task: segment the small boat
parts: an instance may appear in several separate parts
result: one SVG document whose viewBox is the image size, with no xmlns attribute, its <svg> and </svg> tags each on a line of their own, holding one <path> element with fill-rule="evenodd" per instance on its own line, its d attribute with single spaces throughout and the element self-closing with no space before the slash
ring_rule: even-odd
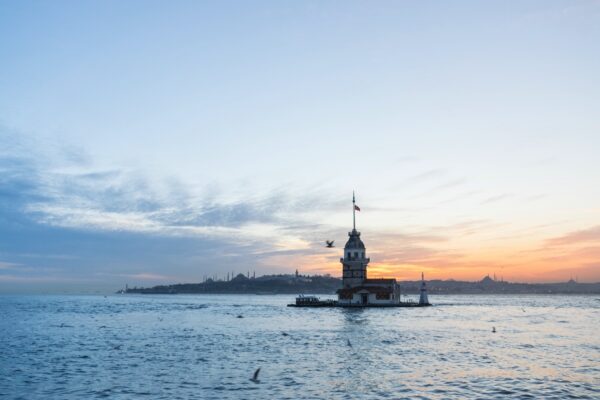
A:
<svg viewBox="0 0 600 400">
<path fill-rule="evenodd" d="M 320 299 L 318 297 L 314 296 L 309 296 L 299 295 L 296 299 L 296 304 L 297 306 L 308 305 L 316 305 L 320 303 Z"/>
<path fill-rule="evenodd" d="M 309 296 L 299 295 L 296 299 L 295 304 L 290 304 L 287 306 L 304 307 L 332 307 L 337 305 L 337 301 L 331 299 L 323 300 L 315 296 Z"/>
</svg>

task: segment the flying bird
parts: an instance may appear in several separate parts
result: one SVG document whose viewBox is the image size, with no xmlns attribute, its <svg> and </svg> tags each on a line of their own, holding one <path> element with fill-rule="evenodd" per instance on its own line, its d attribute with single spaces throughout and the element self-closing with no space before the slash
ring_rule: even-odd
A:
<svg viewBox="0 0 600 400">
<path fill-rule="evenodd" d="M 257 368 L 253 375 L 253 377 L 249 380 L 255 383 L 260 383 L 260 380 L 258 379 L 259 373 L 261 369 L 260 367 L 258 368 Z"/>
<path fill-rule="evenodd" d="M 494 327 L 493 326 L 492 333 L 496 333 L 496 328 Z"/>
<path fill-rule="evenodd" d="M 334 240 L 331 241 L 327 240 L 326 241 L 326 246 L 327 248 L 331 248 L 335 247 L 334 244 Z"/>
</svg>

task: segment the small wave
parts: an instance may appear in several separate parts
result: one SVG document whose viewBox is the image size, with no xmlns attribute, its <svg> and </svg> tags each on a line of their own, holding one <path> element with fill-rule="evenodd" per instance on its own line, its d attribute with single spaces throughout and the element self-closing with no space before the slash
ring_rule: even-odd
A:
<svg viewBox="0 0 600 400">
<path fill-rule="evenodd" d="M 208 307 L 208 305 L 204 304 L 200 304 L 202 305 L 189 305 L 186 307 L 185 307 L 186 309 L 195 310 L 200 309 L 204 309 Z"/>
</svg>

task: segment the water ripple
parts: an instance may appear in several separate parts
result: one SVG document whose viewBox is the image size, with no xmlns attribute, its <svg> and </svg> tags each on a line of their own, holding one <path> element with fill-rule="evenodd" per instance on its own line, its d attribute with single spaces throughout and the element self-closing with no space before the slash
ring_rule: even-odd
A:
<svg viewBox="0 0 600 400">
<path fill-rule="evenodd" d="M 0 296 L 0 397 L 11 399 L 85 398 L 220 399 L 254 398 L 301 399 L 327 398 L 334 399 L 414 399 L 512 398 L 583 399 L 600 398 L 600 340 L 597 334 L 600 318 L 600 304 L 595 297 L 577 296 L 431 296 L 436 306 L 425 309 L 296 309 L 284 307 L 290 296 L 179 296 Z M 260 383 L 250 381 L 253 371 L 261 366 Z"/>
</svg>

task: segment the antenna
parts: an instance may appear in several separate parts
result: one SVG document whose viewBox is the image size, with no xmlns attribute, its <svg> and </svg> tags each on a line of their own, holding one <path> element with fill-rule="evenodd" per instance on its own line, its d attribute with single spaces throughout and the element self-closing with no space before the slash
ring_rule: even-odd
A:
<svg viewBox="0 0 600 400">
<path fill-rule="evenodd" d="M 352 198 L 353 205 L 352 210 L 353 208 L 353 230 L 357 230 L 355 228 L 355 214 L 356 210 L 355 205 L 355 193 L 353 189 L 353 200 Z"/>
</svg>

